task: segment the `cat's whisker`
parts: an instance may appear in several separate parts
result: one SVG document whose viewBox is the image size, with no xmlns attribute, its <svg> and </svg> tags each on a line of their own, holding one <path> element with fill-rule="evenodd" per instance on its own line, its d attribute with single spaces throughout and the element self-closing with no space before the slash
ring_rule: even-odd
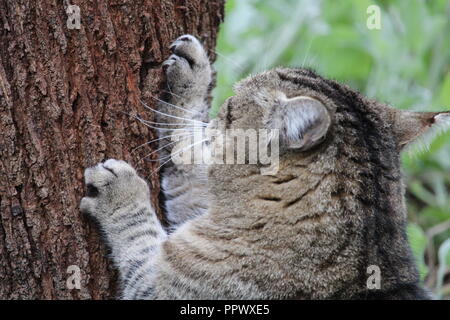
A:
<svg viewBox="0 0 450 320">
<path fill-rule="evenodd" d="M 305 54 L 301 67 L 304 68 L 306 62 L 310 51 L 312 45 L 313 39 L 310 40 L 312 41 L 310 41 L 306 51 Z"/>
<path fill-rule="evenodd" d="M 141 100 L 140 100 L 144 107 L 156 113 L 160 114 L 164 116 L 181 120 L 188 121 L 199 124 L 199 123 L 203 124 L 208 125 L 208 123 L 202 121 L 191 119 L 189 119 L 172 115 L 170 115 L 152 108 L 147 105 Z M 164 102 L 164 101 L 161 100 L 159 98 L 158 101 Z M 181 108 L 181 107 L 176 106 L 176 107 Z M 172 105 L 166 102 L 165 103 Z M 155 99 L 157 99 L 156 97 Z M 173 104 L 172 106 L 174 106 Z"/>
<path fill-rule="evenodd" d="M 271 52 L 271 47 L 274 45 L 276 37 L 271 37 L 269 40 L 264 42 L 262 53 L 263 51 L 263 54 L 261 58 L 256 60 L 252 67 L 251 73 L 256 73 L 261 72 L 268 69 L 269 64 L 268 59 L 269 61 L 269 55 Z"/>
<path fill-rule="evenodd" d="M 205 142 L 209 140 L 208 139 L 204 139 L 189 146 L 180 150 L 169 156 L 158 159 L 159 160 L 164 159 L 168 157 L 170 157 L 170 159 L 164 162 L 157 168 L 156 168 L 152 174 L 153 175 L 158 173 L 160 168 L 161 168 L 167 163 L 171 161 L 173 156 L 185 151 L 188 150 L 196 145 L 200 144 Z M 152 160 L 147 160 L 150 161 Z"/>
<path fill-rule="evenodd" d="M 256 68 L 254 68 L 255 71 L 260 72 L 267 69 L 268 65 L 268 57 L 270 50 L 271 41 L 267 41 L 265 45 L 264 52 L 263 56 L 261 60 L 261 62 L 260 64 L 258 59 L 257 64 Z"/>
<path fill-rule="evenodd" d="M 168 88 L 170 90 L 162 90 L 162 92 L 168 93 L 173 96 L 178 98 L 182 98 L 181 96 L 176 94 L 171 91 L 169 85 Z M 191 112 L 193 111 L 188 110 Z"/>
<path fill-rule="evenodd" d="M 196 113 L 192 111 L 176 105 L 165 101 L 153 96 L 149 96 L 159 102 L 173 107 L 180 110 L 193 114 L 195 114 Z M 174 95 L 176 94 L 170 93 Z"/>
<path fill-rule="evenodd" d="M 153 122 L 141 119 L 140 120 L 141 122 L 146 125 L 150 127 L 155 129 L 159 129 L 164 130 L 164 129 L 169 130 L 186 131 L 190 131 L 193 129 L 197 129 L 202 130 L 206 129 L 206 126 L 183 126 L 180 124 L 171 124 L 173 125 L 182 126 L 179 128 L 161 127 L 155 127 L 153 124 Z M 157 123 L 160 125 L 162 124 Z"/>
<path fill-rule="evenodd" d="M 171 88 L 169 83 L 167 81 L 167 87 L 170 93 L 171 94 L 178 97 L 182 97 L 181 96 L 174 94 Z"/>
<path fill-rule="evenodd" d="M 194 136 L 193 133 L 184 133 L 182 134 L 168 135 L 155 139 L 148 141 L 132 149 L 131 152 L 135 152 L 138 149 L 142 147 L 150 144 L 154 142 L 169 138 L 180 136 Z"/>
<path fill-rule="evenodd" d="M 204 127 L 200 127 L 194 126 L 182 128 L 161 128 L 153 126 L 147 123 L 148 121 L 143 119 L 138 116 L 137 116 L 121 111 L 123 113 L 127 115 L 136 119 L 146 126 L 153 129 L 163 131 L 189 131 L 193 132 L 197 131 L 197 129 L 203 130 L 206 128 Z"/>
<path fill-rule="evenodd" d="M 233 65 L 243 73 L 245 72 L 245 70 L 242 66 L 237 63 L 232 59 L 216 50 L 212 49 L 210 49 L 210 51 L 215 53 L 229 62 Z"/>
<path fill-rule="evenodd" d="M 193 132 L 198 131 L 193 129 L 199 129 L 204 130 L 204 128 L 169 128 L 161 128 L 152 126 L 141 121 L 144 125 L 152 129 L 158 130 L 161 131 L 170 131 L 168 132 L 177 131 L 189 131 Z"/>
<path fill-rule="evenodd" d="M 161 147 L 151 152 L 142 158 L 137 161 L 139 162 L 155 153 L 164 149 L 169 146 L 179 142 L 179 141 L 173 141 L 173 142 L 168 143 Z M 185 140 L 189 137 L 187 137 L 180 140 L 181 141 Z"/>
<path fill-rule="evenodd" d="M 320 67 L 317 62 L 317 56 L 318 55 L 314 54 L 310 56 L 305 64 L 306 65 L 307 63 L 307 66 L 311 68 L 316 69 L 320 68 Z"/>
<path fill-rule="evenodd" d="M 158 161 L 166 159 L 172 157 L 173 155 L 177 155 L 179 153 L 187 150 L 193 147 L 193 146 L 203 142 L 208 141 L 208 139 L 204 139 L 204 140 L 197 142 L 188 146 L 183 149 L 179 150 L 173 154 L 168 155 L 163 157 L 159 157 L 159 158 L 152 160 L 154 159 L 148 159 L 145 161 L 152 162 L 158 162 Z"/>
<path fill-rule="evenodd" d="M 200 126 L 196 126 L 192 124 L 188 123 L 189 124 L 183 123 L 164 123 L 151 121 L 142 119 L 143 122 L 156 125 L 174 126 L 181 126 L 185 128 L 201 128 L 208 127 L 205 125 Z"/>
<path fill-rule="evenodd" d="M 150 128 L 153 129 L 161 131 L 170 131 L 168 132 L 175 131 L 189 131 L 193 132 L 203 130 L 206 128 L 200 127 L 181 128 L 161 128 L 150 125 L 146 123 L 145 124 L 145 120 L 139 119 L 138 120 L 142 122 L 141 123 Z"/>
</svg>

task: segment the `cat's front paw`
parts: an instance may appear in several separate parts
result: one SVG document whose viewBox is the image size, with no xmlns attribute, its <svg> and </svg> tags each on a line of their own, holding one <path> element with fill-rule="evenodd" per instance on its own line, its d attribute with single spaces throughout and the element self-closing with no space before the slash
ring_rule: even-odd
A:
<svg viewBox="0 0 450 320">
<path fill-rule="evenodd" d="M 110 159 L 93 167 L 86 169 L 84 174 L 87 191 L 85 197 L 81 199 L 80 208 L 81 212 L 89 214 L 97 219 L 101 222 L 105 221 L 119 211 L 140 203 L 145 201 L 149 201 L 149 189 L 146 182 L 138 176 L 136 172 L 126 161 Z"/>
<path fill-rule="evenodd" d="M 204 91 L 206 92 L 211 81 L 211 68 L 207 53 L 201 43 L 193 35 L 183 35 L 175 40 L 171 45 L 170 50 L 174 53 L 162 64 L 166 72 L 169 89 L 176 94 L 180 95 L 193 94 L 189 91 L 196 90 Z"/>
</svg>

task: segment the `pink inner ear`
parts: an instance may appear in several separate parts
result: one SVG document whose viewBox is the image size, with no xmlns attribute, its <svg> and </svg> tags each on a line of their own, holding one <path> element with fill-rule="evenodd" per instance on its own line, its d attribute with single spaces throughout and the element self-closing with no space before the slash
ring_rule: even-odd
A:
<svg viewBox="0 0 450 320">
<path fill-rule="evenodd" d="M 442 112 L 438 114 L 433 117 L 433 123 L 441 123 L 450 121 L 450 111 L 446 112 Z"/>
<path fill-rule="evenodd" d="M 418 112 L 402 110 L 396 111 L 396 116 L 394 123 L 395 133 L 398 139 L 400 147 L 403 147 L 409 144 L 421 136 L 426 134 L 425 140 L 422 136 L 421 141 L 430 140 L 428 138 L 444 130 L 450 129 L 450 111 L 438 112 Z"/>
</svg>

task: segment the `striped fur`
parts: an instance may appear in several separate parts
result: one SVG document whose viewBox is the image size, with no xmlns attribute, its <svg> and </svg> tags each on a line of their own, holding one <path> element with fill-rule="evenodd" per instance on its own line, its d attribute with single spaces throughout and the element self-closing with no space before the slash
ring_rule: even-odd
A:
<svg viewBox="0 0 450 320">
<path fill-rule="evenodd" d="M 157 123 L 179 123 L 178 126 L 169 126 L 175 130 L 161 132 L 161 136 L 170 135 L 178 135 L 174 137 L 160 140 L 160 158 L 168 157 L 174 148 L 185 149 L 194 141 L 193 136 L 194 132 L 203 133 L 202 123 L 208 122 L 209 118 L 208 114 L 209 110 L 207 99 L 208 92 L 211 81 L 211 67 L 206 53 L 199 41 L 194 36 L 185 35 L 178 38 L 171 46 L 172 54 L 164 64 L 167 77 L 167 86 L 166 99 L 168 103 L 161 102 L 157 116 Z M 174 165 L 173 161 L 168 161 L 161 170 L 163 197 L 162 207 L 165 208 L 167 219 L 172 226 L 176 226 L 185 222 L 186 220 L 205 213 L 209 202 L 207 190 L 207 167 L 203 165 Z M 174 144 L 168 144 L 172 141 L 179 141 Z M 179 136 L 179 134 L 186 134 L 189 136 Z"/>
<path fill-rule="evenodd" d="M 96 197 L 86 197 L 82 199 L 80 206 L 81 211 L 89 214 L 97 220 L 111 249 L 111 257 L 115 265 L 120 271 L 121 297 L 125 299 L 138 299 L 155 297 L 153 291 L 149 285 L 152 281 L 152 275 L 154 268 L 154 257 L 159 254 L 161 244 L 166 240 L 167 236 L 156 216 L 154 211 L 149 202 L 149 190 L 145 181 L 138 177 L 134 169 L 124 162 L 111 159 L 85 171 L 85 183 L 96 190 Z"/>
<path fill-rule="evenodd" d="M 428 129 L 440 117 L 438 113 L 426 113 L 407 116 L 400 111 L 366 98 L 351 88 L 321 77 L 311 70 L 278 68 L 244 79 L 235 88 L 235 95 L 223 105 L 214 126 L 220 128 L 261 129 L 275 125 L 281 129 L 295 128 L 299 141 L 291 132 L 287 143 L 280 156 L 280 170 L 274 175 L 260 175 L 261 164 L 233 165 L 179 165 L 169 162 L 163 167 L 162 180 L 165 207 L 171 225 L 170 234 L 166 234 L 150 206 L 148 187 L 132 168 L 122 161 L 111 160 L 86 170 L 85 179 L 91 191 L 82 201 L 80 208 L 98 219 L 112 250 L 113 259 L 119 270 L 125 299 L 426 299 L 431 297 L 421 286 L 406 236 L 406 209 L 399 157 L 402 148 Z M 161 113 L 157 122 L 179 121 L 175 128 L 189 131 L 193 121 L 207 121 L 207 94 L 212 71 L 199 41 L 190 36 L 183 36 L 174 43 L 174 54 L 166 64 L 170 94 L 168 101 L 181 109 L 163 103 L 160 110 L 177 118 L 166 119 Z M 295 97 L 309 97 L 317 102 L 308 104 L 308 121 L 299 118 L 303 113 L 282 101 L 297 101 Z M 375 265 L 381 269 L 381 288 L 369 290 L 367 268 Z M 310 135 L 310 128 L 324 136 L 315 136 L 313 143 L 305 144 L 301 140 Z M 172 151 L 169 146 L 161 155 L 168 155 Z M 295 145 L 309 147 L 294 149 Z M 313 113 L 320 109 L 320 116 Z"/>
</svg>

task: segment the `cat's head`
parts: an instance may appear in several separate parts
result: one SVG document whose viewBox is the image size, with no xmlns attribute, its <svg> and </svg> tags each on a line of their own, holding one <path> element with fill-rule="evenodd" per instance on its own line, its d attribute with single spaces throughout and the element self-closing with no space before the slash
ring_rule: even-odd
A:
<svg viewBox="0 0 450 320">
<path fill-rule="evenodd" d="M 243 80 L 235 88 L 235 95 L 225 102 L 216 120 L 220 129 L 279 129 L 279 170 L 273 175 L 260 174 L 264 164 L 224 165 L 211 165 L 209 172 L 209 183 L 213 201 L 210 209 L 217 222 L 225 221 L 227 230 L 234 230 L 235 236 L 265 248 L 275 248 L 294 262 L 291 276 L 299 278 L 305 288 L 314 288 L 311 294 L 329 296 L 340 290 L 351 292 L 350 285 L 356 291 L 366 289 L 366 267 L 377 266 L 381 269 L 383 289 L 389 288 L 396 282 L 416 282 L 418 276 L 412 260 L 405 233 L 406 209 L 400 166 L 400 150 L 437 124 L 445 121 L 449 113 L 426 112 L 422 113 L 402 111 L 367 98 L 347 86 L 322 78 L 310 70 L 278 68 Z M 342 287 L 346 280 L 350 287 Z"/>
<path fill-rule="evenodd" d="M 305 69 L 296 69 L 278 68 L 273 70 L 249 77 L 235 86 L 235 94 L 222 106 L 218 119 L 226 129 L 277 129 L 279 133 L 279 145 L 282 159 L 284 154 L 297 154 L 301 156 L 320 151 L 333 144 L 338 147 L 349 143 L 355 150 L 355 156 L 366 153 L 374 157 L 374 150 L 398 153 L 406 146 L 433 127 L 450 121 L 450 112 L 413 112 L 396 109 L 367 98 L 347 86 L 321 77 L 311 70 Z"/>
</svg>

